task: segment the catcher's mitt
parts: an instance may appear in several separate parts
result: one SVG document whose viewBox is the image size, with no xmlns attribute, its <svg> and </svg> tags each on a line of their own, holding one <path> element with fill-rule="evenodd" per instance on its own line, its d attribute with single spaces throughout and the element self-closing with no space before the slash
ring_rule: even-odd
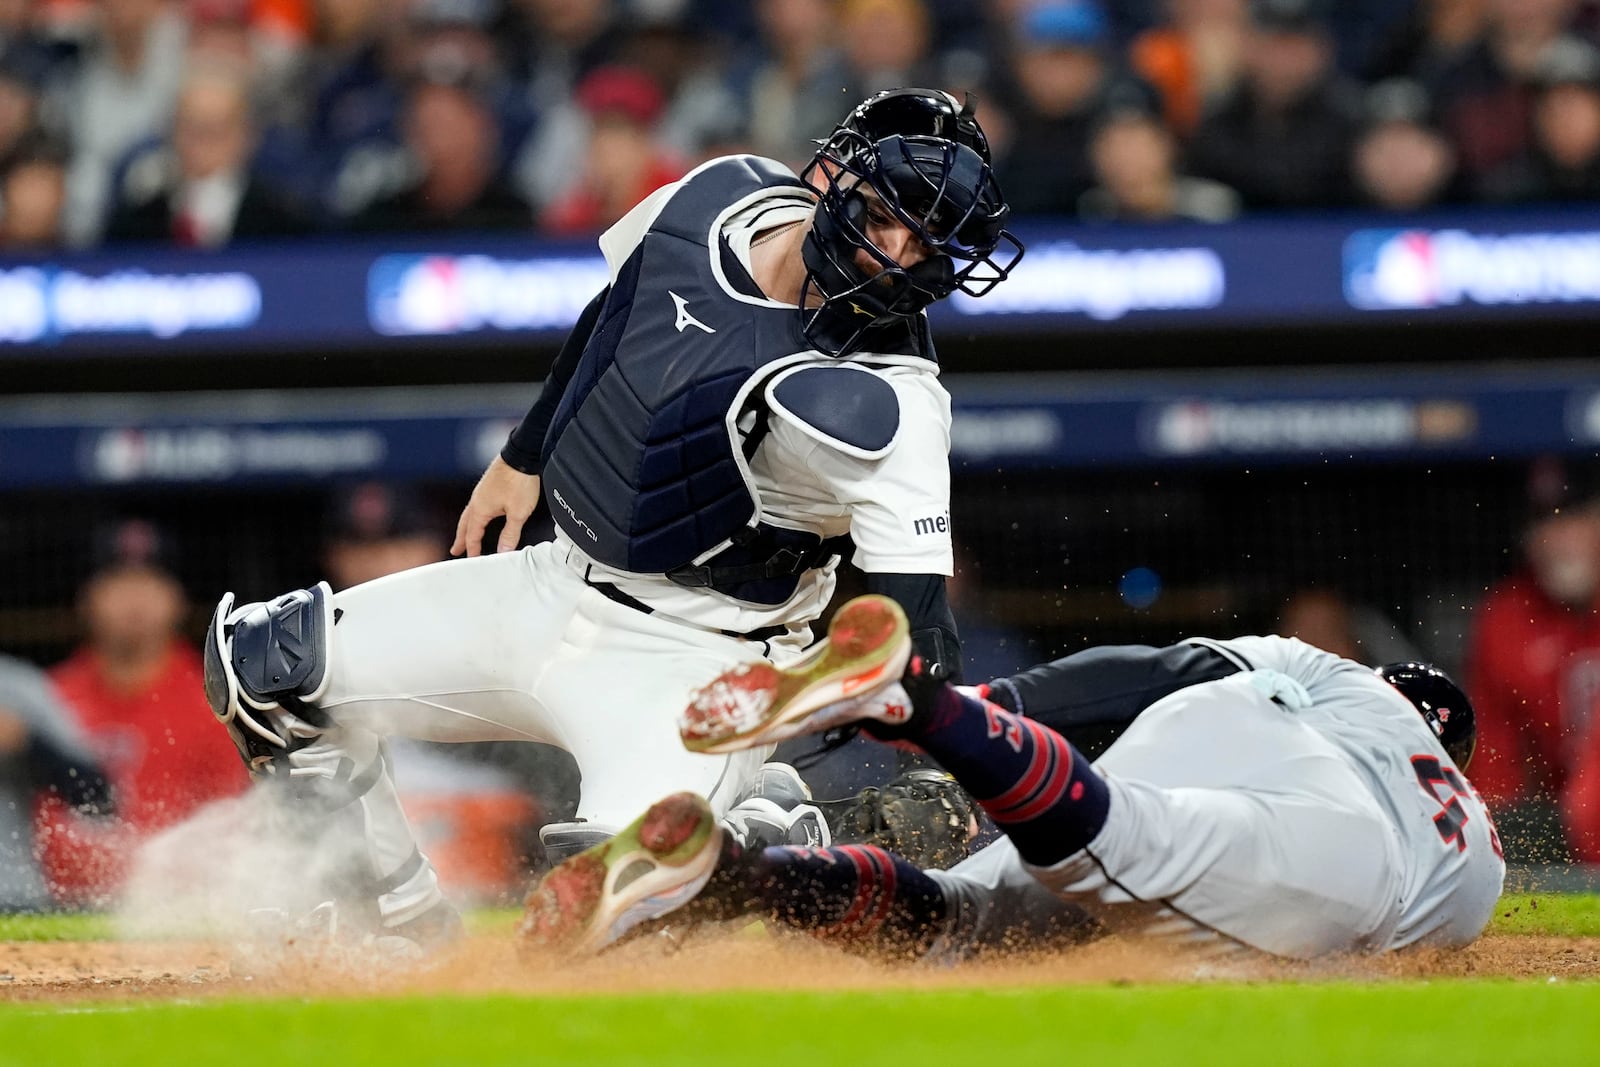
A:
<svg viewBox="0 0 1600 1067">
<path fill-rule="evenodd" d="M 849 799 L 820 803 L 837 844 L 870 844 L 886 848 L 922 868 L 946 869 L 966 857 L 970 843 L 978 829 L 976 804 L 947 772 L 921 768 L 899 776 L 880 789 L 871 786 Z"/>
</svg>

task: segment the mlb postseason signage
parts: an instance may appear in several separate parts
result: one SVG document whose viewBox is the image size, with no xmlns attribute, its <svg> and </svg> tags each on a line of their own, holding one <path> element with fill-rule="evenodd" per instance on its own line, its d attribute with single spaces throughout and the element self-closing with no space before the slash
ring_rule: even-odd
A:
<svg viewBox="0 0 1600 1067">
<path fill-rule="evenodd" d="M 1551 308 L 1600 304 L 1600 218 L 1591 230 L 1481 232 L 1465 228 L 1437 229 L 1373 229 L 1356 231 L 1344 241 L 1344 291 L 1350 306 L 1362 310 L 1422 310 L 1456 308 Z"/>
<path fill-rule="evenodd" d="M 378 243 L 324 237 L 235 247 L 210 254 L 137 246 L 64 257 L 45 262 L 0 261 L 0 355 L 142 354 L 151 351 L 255 352 L 356 350 L 406 337 L 473 336 L 559 339 L 606 280 L 606 268 L 590 241 L 578 245 L 532 242 L 526 239 L 465 239 L 446 249 L 399 240 Z"/>
<path fill-rule="evenodd" d="M 604 260 L 597 254 L 569 257 L 546 255 L 535 258 L 512 258 L 482 254 L 383 254 L 368 269 L 366 310 L 369 327 L 384 336 L 445 336 L 484 333 L 560 332 L 570 328 L 589 301 L 610 281 Z"/>
<path fill-rule="evenodd" d="M 1512 320 L 1572 315 L 1600 318 L 1600 209 L 1474 212 L 1406 219 L 1357 215 L 1256 218 L 1221 226 L 1070 226 L 1039 222 L 1018 225 L 1029 251 L 1013 277 L 980 301 L 959 295 L 931 309 L 935 319 L 966 334 L 1231 326 L 1361 324 L 1399 317 L 1410 323 L 1480 317 Z M 417 338 L 472 343 L 556 343 L 608 277 L 592 241 L 551 243 L 518 237 L 357 240 L 330 236 L 196 254 L 143 246 L 66 256 L 46 261 L 0 260 L 0 354 L 57 355 L 192 351 L 355 350 Z"/>
<path fill-rule="evenodd" d="M 955 378 L 949 382 L 953 397 L 952 460 L 958 471 L 1110 465 L 1241 464 L 1253 467 L 1305 463 L 1343 463 L 1402 458 L 1471 459 L 1525 457 L 1544 452 L 1600 452 L 1600 364 L 1584 363 L 1515 370 L 1468 367 L 1407 371 L 1394 368 L 1352 368 L 1313 374 L 1207 372 L 1187 379 L 1173 373 L 998 380 L 991 386 Z"/>
<path fill-rule="evenodd" d="M 536 386 L 509 396 L 506 390 L 472 386 L 333 391 L 21 396 L 0 399 L 0 488 L 38 487 L 263 484 L 299 484 L 378 476 L 405 479 L 464 477 L 488 464 L 537 392 Z"/>
<path fill-rule="evenodd" d="M 1551 451 L 1593 454 L 1600 449 L 1600 366 L 1590 363 L 1511 371 L 1460 368 L 1368 371 L 1179 375 L 953 377 L 952 462 L 958 472 L 1110 466 L 1333 464 L 1396 458 L 1515 458 Z M 0 489 L 29 487 L 311 483 L 359 477 L 472 480 L 499 449 L 534 393 L 491 387 L 430 388 L 84 397 L 60 396 L 0 398 Z"/>
</svg>

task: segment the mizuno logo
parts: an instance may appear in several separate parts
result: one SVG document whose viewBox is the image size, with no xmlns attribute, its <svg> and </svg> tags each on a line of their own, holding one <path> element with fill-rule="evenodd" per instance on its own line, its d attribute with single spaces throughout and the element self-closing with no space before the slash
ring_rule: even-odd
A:
<svg viewBox="0 0 1600 1067">
<path fill-rule="evenodd" d="M 716 330 L 703 323 L 688 312 L 685 299 L 669 289 L 668 293 L 675 305 L 676 311 L 675 327 L 678 332 L 683 332 L 686 327 L 693 326 L 709 334 L 714 334 Z"/>
</svg>

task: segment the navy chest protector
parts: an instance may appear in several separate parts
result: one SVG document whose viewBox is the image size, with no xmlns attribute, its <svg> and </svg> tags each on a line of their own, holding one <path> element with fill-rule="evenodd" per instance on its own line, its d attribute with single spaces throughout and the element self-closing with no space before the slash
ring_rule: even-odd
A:
<svg viewBox="0 0 1600 1067">
<path fill-rule="evenodd" d="M 809 351 L 796 310 L 740 297 L 717 272 L 740 268 L 726 262 L 716 224 L 731 206 L 768 188 L 803 187 L 787 169 L 757 157 L 734 157 L 703 168 L 669 200 L 620 271 L 551 424 L 544 450 L 543 484 L 557 525 L 588 555 L 610 567 L 637 573 L 663 573 L 682 585 L 711 588 L 756 603 L 778 603 L 792 595 L 800 574 L 842 550 L 812 534 L 756 523 L 760 506 L 746 464 L 763 432 L 767 410 L 758 384 L 782 362 Z M 925 331 L 907 332 L 907 350 L 924 355 Z"/>
</svg>

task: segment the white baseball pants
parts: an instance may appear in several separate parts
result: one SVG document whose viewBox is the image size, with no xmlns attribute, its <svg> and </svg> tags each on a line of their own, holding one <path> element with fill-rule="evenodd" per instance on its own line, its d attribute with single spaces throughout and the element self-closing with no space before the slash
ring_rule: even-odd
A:
<svg viewBox="0 0 1600 1067">
<path fill-rule="evenodd" d="M 336 594 L 328 657 L 330 679 L 318 705 L 333 723 L 313 744 L 290 755 L 291 768 L 331 767 L 350 759 L 359 778 L 381 759 L 381 738 L 390 734 L 434 741 L 530 740 L 554 744 L 574 754 L 583 778 L 578 816 L 605 829 L 619 829 L 664 795 L 683 789 L 703 794 L 720 817 L 753 781 L 768 752 L 759 750 L 718 757 L 687 752 L 675 726 L 691 690 L 736 663 L 762 658 L 763 645 L 661 618 L 612 601 L 586 583 L 568 545 L 547 543 L 514 552 L 444 562 L 386 577 Z M 438 901 L 437 879 L 425 861 L 417 867 L 415 843 L 387 770 L 361 800 L 371 867 L 380 880 L 411 868 L 415 873 L 387 889 L 379 903 L 385 924 L 402 923 Z"/>
</svg>

